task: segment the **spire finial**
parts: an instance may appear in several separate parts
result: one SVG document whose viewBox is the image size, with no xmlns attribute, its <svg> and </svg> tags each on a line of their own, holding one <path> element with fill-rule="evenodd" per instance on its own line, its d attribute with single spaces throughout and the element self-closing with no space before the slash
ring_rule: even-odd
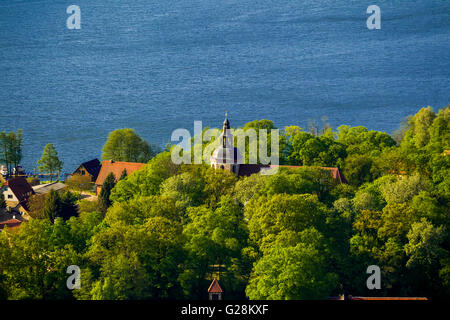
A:
<svg viewBox="0 0 450 320">
<path fill-rule="evenodd" d="M 226 109 L 225 114 L 226 119 L 228 116 L 228 111 Z"/>
</svg>

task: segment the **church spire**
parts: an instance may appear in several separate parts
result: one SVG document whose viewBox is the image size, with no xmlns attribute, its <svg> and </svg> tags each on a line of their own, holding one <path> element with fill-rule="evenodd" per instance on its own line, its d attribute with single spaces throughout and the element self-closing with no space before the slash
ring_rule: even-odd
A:
<svg viewBox="0 0 450 320">
<path fill-rule="evenodd" d="M 225 115 L 225 119 L 223 123 L 223 131 L 226 131 L 226 129 L 230 129 L 230 124 L 228 118 L 228 113 L 226 110 Z"/>
</svg>

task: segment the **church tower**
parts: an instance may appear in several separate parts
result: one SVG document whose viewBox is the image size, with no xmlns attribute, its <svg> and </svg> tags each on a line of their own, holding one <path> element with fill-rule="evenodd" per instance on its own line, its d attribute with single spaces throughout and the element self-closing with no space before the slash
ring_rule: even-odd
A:
<svg viewBox="0 0 450 320">
<path fill-rule="evenodd" d="M 216 169 L 221 169 L 228 170 L 233 173 L 237 176 L 239 172 L 239 165 L 242 161 L 241 155 L 238 149 L 234 145 L 234 139 L 231 133 L 230 128 L 230 123 L 227 116 L 224 121 L 221 135 L 219 136 L 220 146 L 215 149 L 210 159 L 211 167 L 214 167 Z"/>
</svg>

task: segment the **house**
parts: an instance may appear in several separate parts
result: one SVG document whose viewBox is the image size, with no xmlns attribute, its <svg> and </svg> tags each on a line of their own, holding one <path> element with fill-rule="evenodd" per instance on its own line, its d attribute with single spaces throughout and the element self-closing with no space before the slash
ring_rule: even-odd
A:
<svg viewBox="0 0 450 320">
<path fill-rule="evenodd" d="M 91 181 L 95 182 L 98 177 L 99 173 L 101 169 L 101 164 L 100 162 L 97 158 L 83 163 L 71 174 L 73 175 L 77 175 L 86 176 L 90 177 Z"/>
<path fill-rule="evenodd" d="M 28 203 L 29 198 L 35 193 L 33 189 L 24 177 L 17 177 L 7 181 L 3 186 L 2 190 L 5 200 L 7 209 L 17 211 L 23 214 L 28 213 L 29 210 Z"/>
<path fill-rule="evenodd" d="M 218 169 L 222 169 L 227 170 L 233 173 L 237 176 L 248 176 L 268 170 L 276 168 L 286 168 L 295 169 L 305 167 L 305 166 L 276 165 L 246 164 L 242 163 L 242 157 L 238 148 L 234 147 L 233 144 L 234 137 L 231 133 L 229 120 L 226 118 L 223 124 L 222 132 L 218 139 L 223 143 L 217 148 L 213 152 L 210 159 L 211 167 Z M 333 177 L 339 181 L 339 183 L 347 183 L 347 180 L 339 169 L 335 167 L 320 167 L 321 169 L 330 171 Z"/>
<path fill-rule="evenodd" d="M 113 173 L 117 181 L 121 176 L 123 171 L 126 170 L 127 175 L 129 175 L 136 171 L 140 169 L 147 164 L 143 163 L 123 162 L 117 162 L 113 160 L 107 160 L 102 162 L 101 169 L 95 182 L 96 195 L 99 195 L 104 181 L 109 174 Z"/>
</svg>

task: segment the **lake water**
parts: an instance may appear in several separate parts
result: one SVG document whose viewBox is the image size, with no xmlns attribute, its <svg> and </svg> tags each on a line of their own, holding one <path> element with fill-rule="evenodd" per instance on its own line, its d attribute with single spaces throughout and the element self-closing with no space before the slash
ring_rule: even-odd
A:
<svg viewBox="0 0 450 320">
<path fill-rule="evenodd" d="M 294 1 L 244 0 L 138 0 L 132 1 L 104 0 L 0 0 L 0 131 L 24 129 L 24 157 L 22 164 L 31 172 L 46 143 L 54 143 L 65 165 L 64 172 L 71 172 L 81 162 L 100 156 L 109 131 L 125 127 L 133 128 L 150 143 L 165 146 L 175 128 L 186 128 L 193 132 L 193 120 L 202 120 L 205 126 L 220 126 L 227 109 L 232 126 L 239 126 L 256 119 L 272 119 L 276 126 L 295 125 L 306 127 L 309 120 L 320 120 L 323 115 L 333 127 L 343 124 L 365 126 L 371 129 L 392 132 L 406 116 L 417 112 L 420 107 L 431 105 L 437 110 L 450 104 L 450 1 L 431 0 L 427 1 L 391 0 L 387 1 L 311 0 Z M 366 27 L 367 7 L 373 3 L 381 7 L 381 30 L 370 30 Z M 70 30 L 66 28 L 67 8 L 72 3 L 81 8 L 81 30 Z"/>
</svg>

